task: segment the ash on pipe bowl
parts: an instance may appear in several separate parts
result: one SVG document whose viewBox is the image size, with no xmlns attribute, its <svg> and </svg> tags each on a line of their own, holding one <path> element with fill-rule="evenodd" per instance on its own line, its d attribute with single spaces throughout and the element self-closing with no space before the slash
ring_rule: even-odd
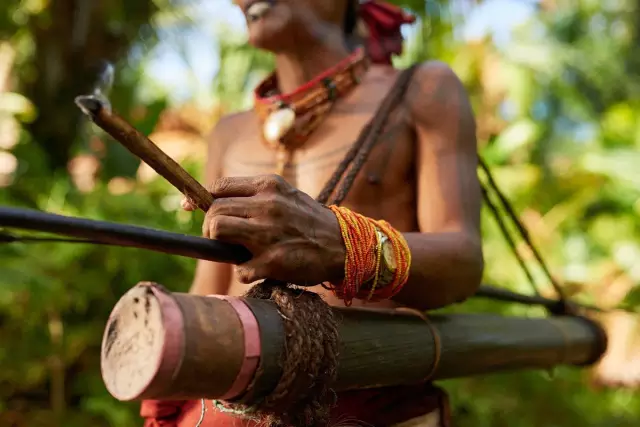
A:
<svg viewBox="0 0 640 427">
<path fill-rule="evenodd" d="M 85 115 L 93 119 L 93 118 L 98 116 L 103 108 L 107 109 L 108 112 L 111 113 L 110 103 L 106 102 L 98 97 L 92 94 L 93 95 L 83 95 L 75 97 L 75 103 Z"/>
<path fill-rule="evenodd" d="M 83 95 L 76 97 L 75 102 L 84 114 L 90 117 L 96 116 L 103 107 L 110 113 L 112 112 L 112 107 L 108 97 L 114 84 L 115 76 L 115 68 L 109 61 L 101 61 L 92 93 L 88 95 Z"/>
</svg>

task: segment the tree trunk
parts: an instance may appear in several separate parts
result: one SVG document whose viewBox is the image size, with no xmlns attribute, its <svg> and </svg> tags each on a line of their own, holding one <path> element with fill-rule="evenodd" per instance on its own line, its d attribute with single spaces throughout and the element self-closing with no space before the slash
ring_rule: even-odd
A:
<svg viewBox="0 0 640 427">
<path fill-rule="evenodd" d="M 103 61 L 116 62 L 124 57 L 155 10 L 152 2 L 124 0 L 99 1 L 95 0 L 53 0 L 45 12 L 35 16 L 29 24 L 34 38 L 34 48 L 33 69 L 27 74 L 32 78 L 23 78 L 23 88 L 25 93 L 38 108 L 38 117 L 28 128 L 37 144 L 43 149 L 53 170 L 65 168 L 71 156 L 73 144 L 77 139 L 82 117 L 73 101 L 74 97 L 92 90 L 96 80 L 98 67 Z M 118 19 L 120 27 L 114 27 L 112 17 L 126 15 L 126 19 Z"/>
</svg>

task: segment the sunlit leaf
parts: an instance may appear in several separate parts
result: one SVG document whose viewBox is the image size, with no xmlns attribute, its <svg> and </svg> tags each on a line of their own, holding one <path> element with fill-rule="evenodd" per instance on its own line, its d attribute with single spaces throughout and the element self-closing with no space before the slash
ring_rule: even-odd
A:
<svg viewBox="0 0 640 427">
<path fill-rule="evenodd" d="M 622 104 L 618 104 L 613 106 L 606 111 L 602 121 L 602 125 L 606 133 L 620 141 L 629 141 L 630 143 L 634 142 L 632 138 L 636 126 L 639 120 L 640 112 L 636 112 L 630 104 L 624 103 Z"/>
<path fill-rule="evenodd" d="M 620 181 L 621 184 L 631 185 L 640 189 L 640 168 L 636 167 L 640 164 L 640 152 L 633 150 L 617 150 L 599 153 L 594 152 L 586 153 L 581 160 L 581 166 L 586 170 L 606 175 L 610 178 Z"/>
<path fill-rule="evenodd" d="M 634 311 L 640 314 L 640 285 L 637 285 L 633 290 L 628 293 L 620 307 L 621 309 L 630 310 Z"/>
<path fill-rule="evenodd" d="M 539 124 L 529 119 L 521 119 L 510 124 L 499 136 L 496 140 L 494 149 L 498 151 L 503 156 L 508 156 L 519 150 L 526 149 L 528 145 L 534 143 L 540 135 L 541 131 Z"/>
<path fill-rule="evenodd" d="M 2 112 L 12 114 L 24 122 L 30 122 L 36 118 L 36 109 L 32 102 L 22 94 L 11 92 L 0 92 L 0 113 Z"/>
</svg>

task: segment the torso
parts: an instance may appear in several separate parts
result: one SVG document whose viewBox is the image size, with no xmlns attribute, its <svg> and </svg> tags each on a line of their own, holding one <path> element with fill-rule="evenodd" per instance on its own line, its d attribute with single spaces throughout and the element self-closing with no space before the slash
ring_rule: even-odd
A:
<svg viewBox="0 0 640 427">
<path fill-rule="evenodd" d="M 407 109 L 401 104 L 391 114 L 366 163 L 357 177 L 342 205 L 369 217 L 386 220 L 401 232 L 417 231 L 415 174 L 414 170 L 415 148 L 415 136 Z M 399 71 L 388 67 L 374 67 L 370 69 L 360 85 L 347 96 L 337 102 L 331 113 L 314 133 L 304 146 L 293 153 L 292 161 L 285 171 L 284 178 L 297 188 L 316 198 L 364 127 L 368 123 L 395 82 Z M 233 140 L 228 142 L 222 158 L 222 176 L 247 176 L 276 173 L 276 154 L 261 141 L 259 120 L 253 112 L 240 113 Z M 234 276 L 229 291 L 229 295 L 243 295 L 251 286 L 239 283 Z M 333 305 L 344 305 L 328 291 L 318 287 L 311 289 L 324 295 L 327 302 Z M 366 306 L 379 307 L 392 307 L 394 302 L 386 301 Z"/>
</svg>

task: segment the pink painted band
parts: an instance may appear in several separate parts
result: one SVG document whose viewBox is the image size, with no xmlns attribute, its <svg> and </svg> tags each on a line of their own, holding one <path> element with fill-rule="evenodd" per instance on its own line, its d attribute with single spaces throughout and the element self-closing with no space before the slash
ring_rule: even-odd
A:
<svg viewBox="0 0 640 427">
<path fill-rule="evenodd" d="M 121 401 L 137 400 L 147 395 L 157 393 L 156 389 L 162 391 L 170 384 L 182 361 L 184 349 L 184 320 L 180 309 L 176 301 L 151 282 L 144 282 L 137 285 L 148 287 L 156 298 L 160 306 L 164 333 L 162 338 L 163 342 L 160 357 L 156 360 L 155 373 L 134 395 L 124 395 L 109 387 L 109 382 L 105 381 L 108 390 L 112 396 Z M 112 312 L 107 323 L 109 325 L 118 314 L 117 305 Z M 105 379 L 104 364 L 100 368 Z M 105 328 L 105 337 L 109 329 Z"/>
<path fill-rule="evenodd" d="M 184 318 L 181 310 L 176 300 L 161 289 L 154 285 L 150 286 L 150 288 L 160 304 L 164 334 L 164 338 L 162 352 L 162 356 L 158 364 L 157 373 L 148 388 L 150 390 L 155 387 L 164 388 L 172 382 L 182 363 L 184 355 L 185 346 L 184 323 Z"/>
<path fill-rule="evenodd" d="M 240 395 L 246 390 L 254 376 L 260 359 L 261 351 L 261 345 L 259 325 L 255 316 L 243 299 L 236 297 L 221 295 L 209 295 L 209 297 L 213 297 L 227 301 L 233 307 L 237 314 L 242 325 L 244 340 L 244 357 L 239 371 L 230 389 L 219 398 L 221 400 L 226 400 L 234 398 Z"/>
</svg>

